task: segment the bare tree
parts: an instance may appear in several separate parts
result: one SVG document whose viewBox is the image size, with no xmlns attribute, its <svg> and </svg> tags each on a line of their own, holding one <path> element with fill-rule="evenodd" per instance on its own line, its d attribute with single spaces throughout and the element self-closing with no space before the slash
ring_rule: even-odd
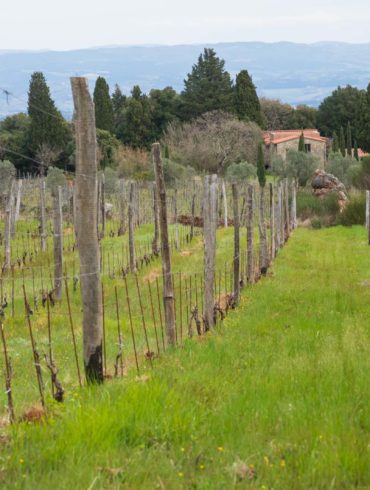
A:
<svg viewBox="0 0 370 490">
<path fill-rule="evenodd" d="M 201 171 L 223 175 L 228 166 L 235 162 L 245 161 L 256 162 L 257 146 L 262 137 L 262 133 L 259 127 L 253 123 L 240 121 L 232 115 L 221 111 L 212 111 L 189 123 L 170 125 L 164 137 L 164 142 L 169 148 L 173 159 L 184 165 L 189 165 Z"/>
<path fill-rule="evenodd" d="M 39 171 L 41 176 L 45 176 L 49 167 L 53 165 L 58 159 L 62 151 L 45 143 L 40 144 L 36 153 L 36 157 L 39 162 Z"/>
</svg>

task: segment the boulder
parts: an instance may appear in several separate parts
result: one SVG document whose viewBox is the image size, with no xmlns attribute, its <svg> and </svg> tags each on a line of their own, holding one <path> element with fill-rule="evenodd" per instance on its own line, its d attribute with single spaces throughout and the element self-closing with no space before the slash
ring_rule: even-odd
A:
<svg viewBox="0 0 370 490">
<path fill-rule="evenodd" d="M 313 194 L 318 197 L 322 198 L 332 192 L 336 192 L 338 199 L 338 203 L 341 209 L 343 209 L 348 199 L 345 186 L 338 178 L 333 175 L 328 173 L 321 169 L 317 169 L 313 177 L 311 184 L 313 190 Z"/>
</svg>

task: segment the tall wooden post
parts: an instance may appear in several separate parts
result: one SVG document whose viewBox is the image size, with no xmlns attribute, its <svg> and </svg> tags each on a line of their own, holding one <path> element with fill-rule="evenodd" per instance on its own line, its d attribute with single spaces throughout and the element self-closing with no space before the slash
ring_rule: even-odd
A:
<svg viewBox="0 0 370 490">
<path fill-rule="evenodd" d="M 152 251 L 155 256 L 159 256 L 159 209 L 158 200 L 158 196 L 155 183 L 154 182 L 152 190 L 153 200 L 154 223 L 154 235 L 152 243 Z"/>
<path fill-rule="evenodd" d="M 102 317 L 102 293 L 100 277 L 100 255 L 97 228 L 97 188 L 96 184 L 97 176 L 97 150 L 94 105 L 88 89 L 87 79 L 80 77 L 72 77 L 71 81 L 75 112 L 74 119 L 76 138 L 76 217 L 78 248 L 80 258 L 81 284 L 83 311 L 83 329 L 84 363 L 87 382 L 103 382 L 102 341 L 103 332 Z"/>
<path fill-rule="evenodd" d="M 224 227 L 227 228 L 228 226 L 228 208 L 227 197 L 225 180 L 223 178 L 222 181 L 222 195 L 223 199 L 224 215 Z"/>
<path fill-rule="evenodd" d="M 286 178 L 284 185 L 284 202 L 285 214 L 285 241 L 287 241 L 290 235 L 291 228 L 290 227 L 290 222 L 289 201 L 289 188 L 288 181 Z"/>
<path fill-rule="evenodd" d="M 248 185 L 247 192 L 247 216 L 246 220 L 247 242 L 247 283 L 253 283 L 255 278 L 254 267 L 254 189 L 252 185 Z"/>
<path fill-rule="evenodd" d="M 137 270 L 136 263 L 136 259 L 134 241 L 134 193 L 135 187 L 134 182 L 130 182 L 129 202 L 128 207 L 128 221 L 129 243 L 129 249 L 130 267 L 130 271 L 135 274 Z"/>
<path fill-rule="evenodd" d="M 178 192 L 177 187 L 174 192 L 174 215 L 175 235 L 175 246 L 176 250 L 179 250 L 180 246 L 179 240 L 179 236 L 178 217 Z"/>
<path fill-rule="evenodd" d="M 204 313 L 205 331 L 211 329 L 214 325 L 214 292 L 215 270 L 216 246 L 217 214 L 217 175 L 213 175 L 204 177 L 203 221 L 204 247 Z"/>
<path fill-rule="evenodd" d="M 164 175 L 160 147 L 159 143 L 152 144 L 152 151 L 156 182 L 157 194 L 159 201 L 159 215 L 160 221 L 161 243 L 163 282 L 163 293 L 166 331 L 168 344 L 173 346 L 176 342 L 175 307 L 174 304 L 174 292 L 172 279 L 170 253 L 168 230 L 168 225 L 166 201 L 166 192 L 164 180 Z"/>
<path fill-rule="evenodd" d="M 23 180 L 21 179 L 18 180 L 17 191 L 16 204 L 15 213 L 15 217 L 14 215 L 15 222 L 18 221 L 20 214 L 21 198 L 22 194 Z"/>
<path fill-rule="evenodd" d="M 260 245 L 259 243 L 260 249 L 260 271 L 262 275 L 266 275 L 268 267 L 268 248 L 267 233 L 265 219 L 265 187 L 260 185 L 259 190 L 259 229 Z"/>
<path fill-rule="evenodd" d="M 275 241 L 275 203 L 274 188 L 272 183 L 269 184 L 270 210 L 270 254 L 271 262 L 275 257 L 275 252 L 276 248 Z"/>
<path fill-rule="evenodd" d="M 40 230 L 41 250 L 42 252 L 46 252 L 47 246 L 46 237 L 47 239 L 46 228 L 46 212 L 45 205 L 46 187 L 45 180 L 43 177 L 40 181 Z"/>
<path fill-rule="evenodd" d="M 297 183 L 294 179 L 291 186 L 291 197 L 292 195 L 291 202 L 291 226 L 292 230 L 296 229 L 297 227 Z"/>
<path fill-rule="evenodd" d="M 239 302 L 240 296 L 240 228 L 239 205 L 239 194 L 237 184 L 233 183 L 232 185 L 233 207 L 234 231 L 234 255 L 233 259 L 234 277 L 234 295 L 233 297 L 234 305 L 237 306 Z"/>
<path fill-rule="evenodd" d="M 54 220 L 54 235 L 53 239 L 54 257 L 54 292 L 56 300 L 62 300 L 62 291 L 63 269 L 63 228 L 62 205 L 62 190 L 60 186 L 58 186 L 53 197 L 54 205 L 54 214 L 53 218 Z"/>
</svg>

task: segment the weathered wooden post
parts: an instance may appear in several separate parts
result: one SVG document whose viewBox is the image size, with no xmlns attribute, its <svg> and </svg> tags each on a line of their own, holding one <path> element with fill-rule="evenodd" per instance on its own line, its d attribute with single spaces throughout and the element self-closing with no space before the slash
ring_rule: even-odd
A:
<svg viewBox="0 0 370 490">
<path fill-rule="evenodd" d="M 284 244 L 285 238 L 285 215 L 283 201 L 284 199 L 283 186 L 284 185 L 280 184 L 279 189 L 279 204 L 280 214 L 279 212 L 280 218 L 280 245 L 279 243 L 280 248 L 282 248 Z"/>
<path fill-rule="evenodd" d="M 130 182 L 129 202 L 128 207 L 128 222 L 129 244 L 130 271 L 133 273 L 137 273 L 136 260 L 134 241 L 134 195 L 135 187 L 134 182 Z"/>
<path fill-rule="evenodd" d="M 291 228 L 290 225 L 289 201 L 289 188 L 288 181 L 286 178 L 284 185 L 284 193 L 285 221 L 285 241 L 287 241 L 290 235 Z"/>
<path fill-rule="evenodd" d="M 86 378 L 88 382 L 103 382 L 102 341 L 102 293 L 100 277 L 100 255 L 97 228 L 97 193 L 96 180 L 97 174 L 96 135 L 94 105 L 88 89 L 87 79 L 80 77 L 72 77 L 71 82 L 75 111 L 74 120 L 76 140 L 76 217 L 78 248 L 80 259 L 81 286 L 83 309 L 83 328 L 84 362 Z"/>
<path fill-rule="evenodd" d="M 240 231 L 239 202 L 239 194 L 237 184 L 233 183 L 232 185 L 233 207 L 234 231 L 234 256 L 233 260 L 234 276 L 234 286 L 233 301 L 235 306 L 237 306 L 239 302 L 240 296 Z"/>
<path fill-rule="evenodd" d="M 265 219 L 265 187 L 260 185 L 259 188 L 259 226 L 260 248 L 260 271 L 262 275 L 266 275 L 268 267 L 268 248 L 267 233 Z"/>
<path fill-rule="evenodd" d="M 180 246 L 179 240 L 179 236 L 178 217 L 178 194 L 177 187 L 174 192 L 174 214 L 175 234 L 175 246 L 176 250 L 179 250 Z"/>
<path fill-rule="evenodd" d="M 102 228 L 100 237 L 104 239 L 105 234 L 106 222 L 105 201 L 105 177 L 104 173 L 102 173 L 101 178 L 101 193 L 100 191 L 101 197 L 101 203 L 100 201 L 101 210 Z"/>
<path fill-rule="evenodd" d="M 170 253 L 168 233 L 168 224 L 166 202 L 166 194 L 162 161 L 159 142 L 152 145 L 152 151 L 156 182 L 157 194 L 159 201 L 159 210 L 161 241 L 162 264 L 163 280 L 163 294 L 166 332 L 168 344 L 174 346 L 176 342 L 175 305 L 174 307 L 174 292 L 172 279 Z"/>
<path fill-rule="evenodd" d="M 247 283 L 254 283 L 255 276 L 254 271 L 254 208 L 254 189 L 253 185 L 249 184 L 247 188 L 247 215 L 246 220 L 247 242 Z"/>
<path fill-rule="evenodd" d="M 20 213 L 21 199 L 22 194 L 23 180 L 21 179 L 18 180 L 17 191 L 16 204 L 15 213 L 15 217 L 14 215 L 15 222 L 19 220 Z"/>
<path fill-rule="evenodd" d="M 275 242 L 275 203 L 274 188 L 272 183 L 269 184 L 270 210 L 270 256 L 272 262 L 273 258 L 274 260 L 276 247 Z"/>
<path fill-rule="evenodd" d="M 291 202 L 291 226 L 292 230 L 296 229 L 297 227 L 297 183 L 294 179 L 291 186 L 291 197 L 292 195 Z"/>
<path fill-rule="evenodd" d="M 204 314 L 205 332 L 214 327 L 214 292 L 215 270 L 216 246 L 217 214 L 217 175 L 209 175 L 204 178 L 203 216 L 204 253 Z"/>
<path fill-rule="evenodd" d="M 62 203 L 62 189 L 60 185 L 55 189 L 53 197 L 54 211 L 53 215 L 54 227 L 53 245 L 54 251 L 54 295 L 56 300 L 61 300 L 62 298 L 63 263 L 63 226 Z"/>
<path fill-rule="evenodd" d="M 223 199 L 224 215 L 224 227 L 227 228 L 228 226 L 228 208 L 227 197 L 225 180 L 223 178 L 222 181 L 222 195 Z"/>
<path fill-rule="evenodd" d="M 118 236 L 122 236 L 125 232 L 125 184 L 123 179 L 120 179 L 119 184 L 119 219 L 120 223 L 119 225 Z"/>
<path fill-rule="evenodd" d="M 40 181 L 40 230 L 41 250 L 42 252 L 46 252 L 47 247 L 47 243 L 46 241 L 47 237 L 46 230 L 46 211 L 45 207 L 46 185 L 45 180 L 43 177 Z"/>
<path fill-rule="evenodd" d="M 152 253 L 156 256 L 160 255 L 159 254 L 159 212 L 158 199 L 158 194 L 157 192 L 155 183 L 154 182 L 152 189 L 153 202 L 154 222 L 154 235 L 152 243 Z"/>
<path fill-rule="evenodd" d="M 11 250 L 12 228 L 12 218 L 14 211 L 14 180 L 11 180 L 9 188 L 9 192 L 6 201 L 5 217 L 4 230 L 4 256 L 5 260 L 4 265 L 4 270 L 10 270 L 11 266 Z"/>
</svg>

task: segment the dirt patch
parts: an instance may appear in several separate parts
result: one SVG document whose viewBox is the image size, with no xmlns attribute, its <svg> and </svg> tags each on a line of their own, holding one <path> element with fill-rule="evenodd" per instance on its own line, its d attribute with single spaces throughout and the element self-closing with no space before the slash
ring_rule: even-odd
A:
<svg viewBox="0 0 370 490">
<path fill-rule="evenodd" d="M 70 227 L 66 228 L 64 230 L 64 236 L 68 236 L 73 234 L 73 229 Z"/>
<path fill-rule="evenodd" d="M 161 277 L 161 274 L 162 272 L 160 268 L 156 268 L 151 271 L 143 278 L 144 282 L 148 282 L 152 283 L 157 279 Z"/>
<path fill-rule="evenodd" d="M 183 225 L 190 226 L 192 222 L 192 216 L 188 215 L 180 215 L 178 218 L 177 222 Z M 203 217 L 195 216 L 194 219 L 194 227 L 197 228 L 202 228 L 203 226 Z M 218 219 L 217 226 L 220 227 L 224 227 L 224 220 L 222 219 Z M 229 226 L 233 226 L 233 220 L 229 218 L 228 223 Z"/>
<path fill-rule="evenodd" d="M 184 250 L 180 252 L 180 255 L 183 256 L 191 256 L 192 254 L 193 253 L 189 250 Z"/>
</svg>

